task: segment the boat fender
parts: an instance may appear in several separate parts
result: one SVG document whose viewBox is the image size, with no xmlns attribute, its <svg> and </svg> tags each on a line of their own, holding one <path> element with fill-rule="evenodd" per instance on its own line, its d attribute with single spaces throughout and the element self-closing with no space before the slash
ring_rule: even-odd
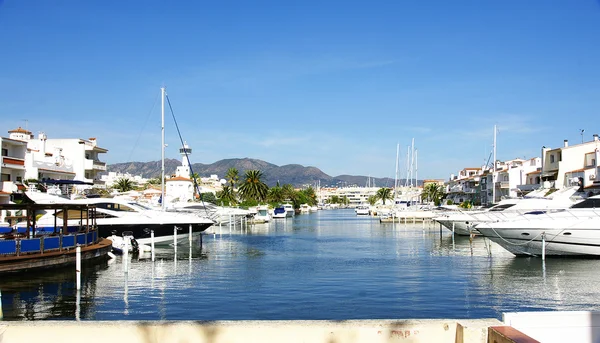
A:
<svg viewBox="0 0 600 343">
<path fill-rule="evenodd" d="M 107 255 L 108 255 L 110 259 L 114 259 L 116 258 L 116 254 L 115 256 L 112 252 L 109 251 Z"/>
<path fill-rule="evenodd" d="M 132 251 L 136 253 L 139 252 L 139 244 L 136 239 L 132 238 L 131 237 L 130 243 L 131 241 Z"/>
</svg>

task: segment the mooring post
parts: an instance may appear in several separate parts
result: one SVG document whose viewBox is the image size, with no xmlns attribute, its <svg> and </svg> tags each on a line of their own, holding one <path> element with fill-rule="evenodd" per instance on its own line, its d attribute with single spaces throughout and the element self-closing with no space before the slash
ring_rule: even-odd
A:
<svg viewBox="0 0 600 343">
<path fill-rule="evenodd" d="M 123 270 L 126 274 L 128 271 L 128 265 L 129 245 L 129 240 L 124 237 L 123 238 L 124 243 L 123 254 L 123 260 L 122 262 L 123 266 Z"/>
<path fill-rule="evenodd" d="M 455 223 L 453 220 L 452 225 L 452 234 L 454 237 L 455 231 Z"/>
<path fill-rule="evenodd" d="M 545 259 L 545 233 L 546 232 L 542 233 L 542 261 L 546 260 Z"/>
<path fill-rule="evenodd" d="M 151 259 L 153 263 L 155 260 L 155 255 L 154 238 L 154 230 L 151 230 Z"/>
<path fill-rule="evenodd" d="M 192 224 L 190 224 L 189 227 L 189 243 L 191 247 L 192 244 Z"/>
<path fill-rule="evenodd" d="M 76 250 L 76 289 L 79 290 L 81 289 L 81 247 L 77 245 Z"/>
<path fill-rule="evenodd" d="M 173 235 L 174 239 L 173 243 L 176 250 L 177 244 L 177 226 L 174 226 L 174 233 Z"/>
</svg>

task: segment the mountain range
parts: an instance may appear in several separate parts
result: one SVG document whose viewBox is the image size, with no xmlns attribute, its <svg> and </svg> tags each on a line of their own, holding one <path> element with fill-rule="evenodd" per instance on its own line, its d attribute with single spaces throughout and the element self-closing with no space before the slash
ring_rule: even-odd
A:
<svg viewBox="0 0 600 343">
<path fill-rule="evenodd" d="M 263 174 L 263 181 L 270 187 L 275 186 L 279 181 L 279 185 L 290 184 L 296 187 L 301 187 L 310 185 L 315 186 L 320 182 L 320 186 L 365 186 L 369 185 L 377 187 L 394 187 L 394 178 L 377 178 L 355 175 L 345 175 L 331 176 L 323 172 L 318 168 L 310 166 L 306 167 L 298 164 L 290 164 L 280 166 L 257 159 L 247 158 L 236 158 L 232 159 L 224 159 L 211 164 L 196 163 L 191 165 L 192 172 L 204 177 L 216 174 L 220 178 L 224 178 L 229 168 L 236 168 L 239 172 L 240 179 L 242 181 L 246 170 L 260 170 Z M 158 178 L 161 174 L 161 161 L 152 161 L 150 162 L 130 162 L 111 164 L 106 167 L 108 171 L 113 172 L 128 173 L 132 175 L 139 175 L 145 178 Z M 180 159 L 165 159 L 165 175 L 173 175 L 177 167 L 181 165 Z M 404 184 L 404 180 L 400 180 L 399 184 Z"/>
</svg>

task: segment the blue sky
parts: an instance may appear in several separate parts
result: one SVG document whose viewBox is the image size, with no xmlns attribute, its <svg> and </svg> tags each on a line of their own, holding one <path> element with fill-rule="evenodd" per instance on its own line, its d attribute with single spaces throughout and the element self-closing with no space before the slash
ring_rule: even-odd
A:
<svg viewBox="0 0 600 343">
<path fill-rule="evenodd" d="M 405 173 L 406 148 L 414 137 L 418 151 L 418 178 L 445 178 L 463 168 L 484 165 L 492 148 L 494 123 L 498 126 L 497 159 L 538 156 L 542 146 L 559 147 L 565 139 L 581 143 L 580 129 L 584 129 L 584 140 L 592 140 L 592 133 L 600 133 L 600 2 L 596 0 L 398 1 L 156 1 L 0 0 L 0 135 L 7 136 L 7 131 L 25 125 L 34 133 L 45 131 L 50 138 L 97 138 L 100 146 L 110 150 L 103 159 L 109 163 L 160 160 L 160 85 L 166 85 L 183 137 L 193 149 L 192 163 L 212 163 L 225 158 L 256 158 L 279 165 L 295 163 L 317 167 L 332 176 L 343 174 L 394 177 L 397 143 L 401 151 L 400 169 Z M 169 115 L 166 120 L 167 157 L 178 158 L 179 140 Z"/>
</svg>

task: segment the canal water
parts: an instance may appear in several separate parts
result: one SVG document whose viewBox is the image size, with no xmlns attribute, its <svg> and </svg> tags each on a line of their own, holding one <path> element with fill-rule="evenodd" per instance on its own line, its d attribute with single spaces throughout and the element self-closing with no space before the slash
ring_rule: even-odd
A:
<svg viewBox="0 0 600 343">
<path fill-rule="evenodd" d="M 356 216 L 353 210 L 325 210 L 244 228 L 212 227 L 213 234 L 204 235 L 202 249 L 196 240 L 191 248 L 188 244 L 157 249 L 156 262 L 152 262 L 149 254 L 132 258 L 125 273 L 121 258 L 98 264 L 84 264 L 81 292 L 75 291 L 75 268 L 0 278 L 0 287 L 4 320 L 76 319 L 85 320 L 278 320 L 309 319 L 315 320 L 441 318 L 501 318 L 502 312 L 550 310 L 599 310 L 600 259 L 548 259 L 515 257 L 498 246 L 482 238 L 453 237 L 449 231 L 432 224 L 380 224 L 377 219 Z"/>
</svg>

